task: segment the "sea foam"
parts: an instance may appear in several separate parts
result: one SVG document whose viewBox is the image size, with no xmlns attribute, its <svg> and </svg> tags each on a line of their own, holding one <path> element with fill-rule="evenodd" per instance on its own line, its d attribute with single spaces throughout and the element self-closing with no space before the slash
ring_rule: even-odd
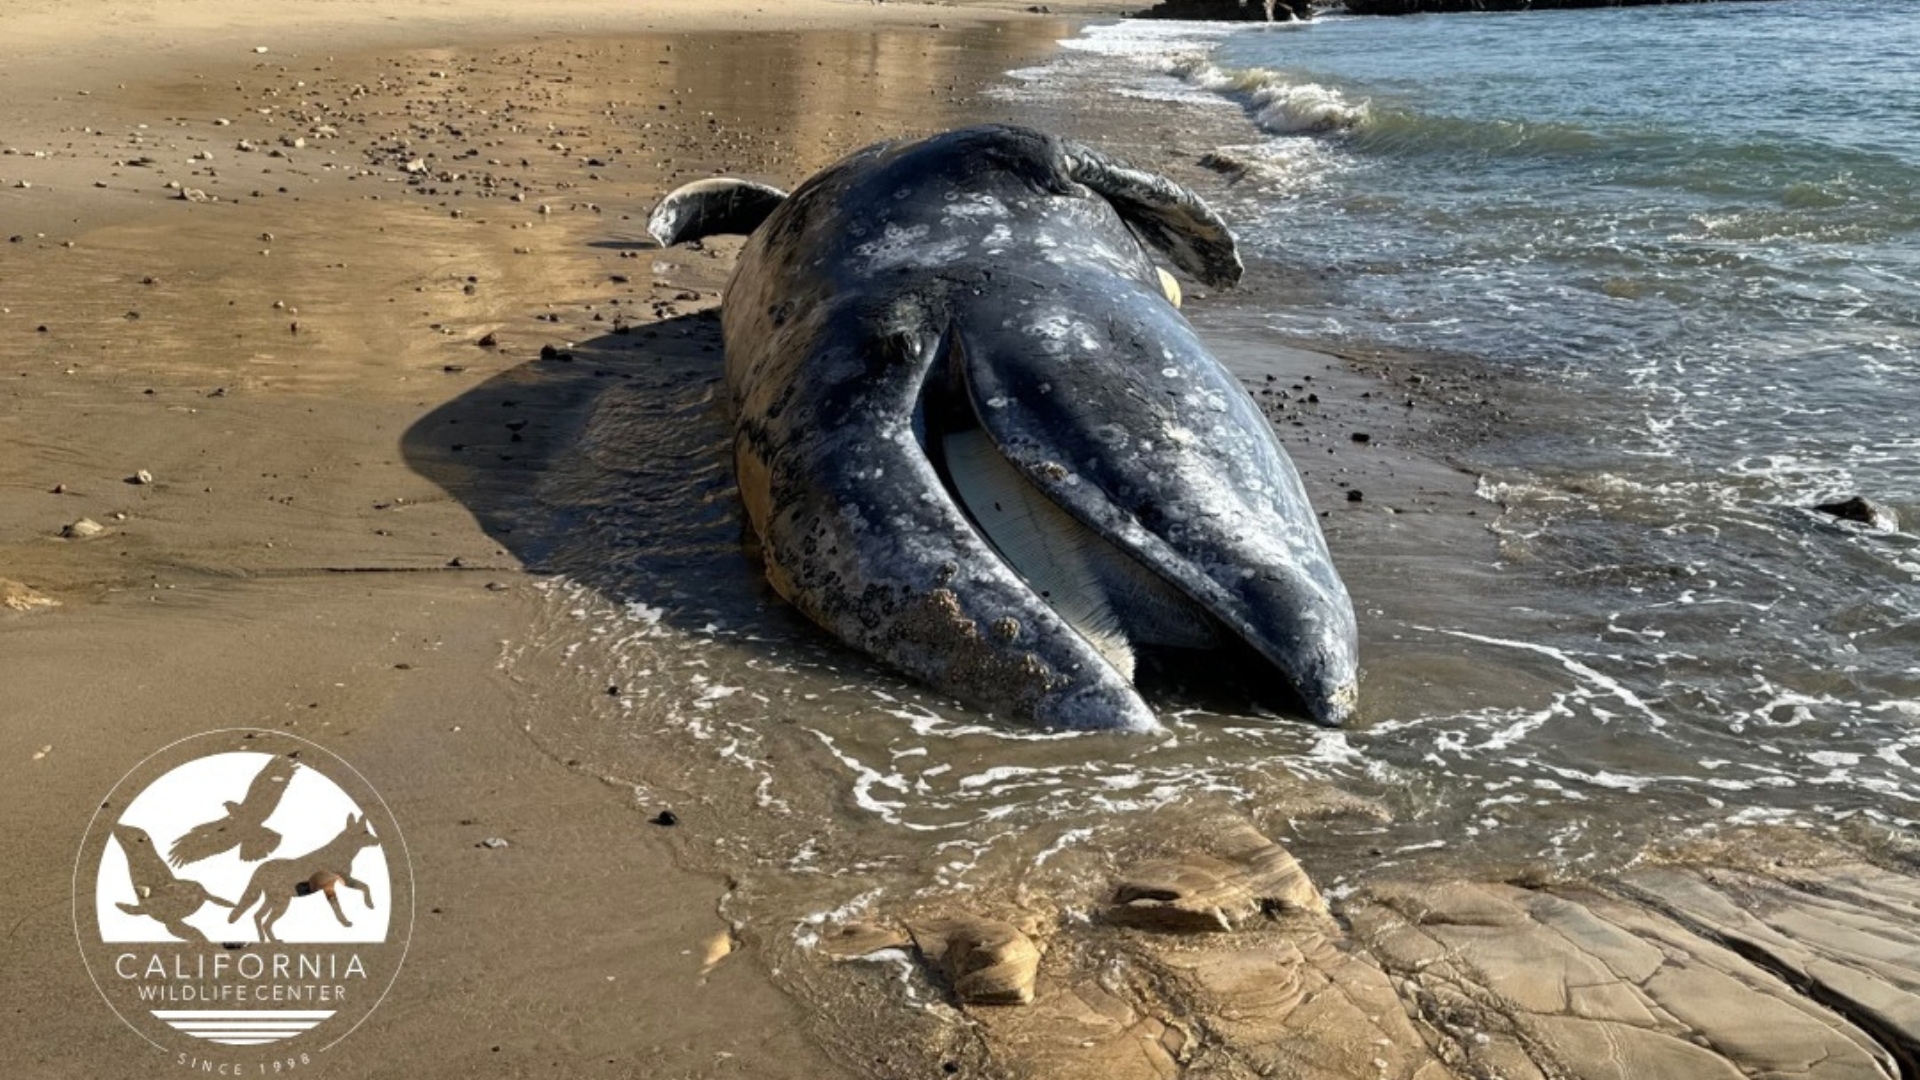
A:
<svg viewBox="0 0 1920 1080">
<path fill-rule="evenodd" d="M 1372 111 L 1366 101 L 1353 102 L 1338 90 L 1317 83 L 1295 81 L 1280 72 L 1262 68 L 1238 69 L 1218 67 L 1202 56 L 1188 54 L 1167 59 L 1166 71 L 1197 87 L 1242 99 L 1259 127 L 1270 133 L 1285 135 L 1327 134 L 1359 129 L 1369 120 Z"/>
</svg>

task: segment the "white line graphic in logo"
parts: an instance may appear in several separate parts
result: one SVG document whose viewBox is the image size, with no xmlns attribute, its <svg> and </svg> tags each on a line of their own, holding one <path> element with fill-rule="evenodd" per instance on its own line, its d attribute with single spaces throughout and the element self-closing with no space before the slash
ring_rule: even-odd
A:
<svg viewBox="0 0 1920 1080">
<path fill-rule="evenodd" d="M 412 883 L 403 842 L 384 803 L 359 773 L 323 748 L 293 736 L 270 731 L 222 731 L 177 742 L 136 767 L 101 805 L 82 848 L 75 879 L 76 930 L 94 983 L 124 1022 L 189 1068 L 203 1064 L 191 1041 L 244 1048 L 308 1040 L 319 1051 L 355 1028 L 384 996 L 404 956 L 412 915 Z"/>
</svg>

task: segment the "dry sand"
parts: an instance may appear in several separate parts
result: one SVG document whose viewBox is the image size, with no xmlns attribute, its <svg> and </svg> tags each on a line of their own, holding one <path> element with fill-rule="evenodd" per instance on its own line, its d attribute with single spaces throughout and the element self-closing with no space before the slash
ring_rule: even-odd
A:
<svg viewBox="0 0 1920 1080">
<path fill-rule="evenodd" d="M 329 1055 L 329 1075 L 837 1076 L 854 1048 L 823 1051 L 750 953 L 703 970 L 726 882 L 677 868 L 667 831 L 645 823 L 656 808 L 544 755 L 522 733 L 530 709 L 559 707 L 508 683 L 496 661 L 536 604 L 516 561 L 402 455 L 402 432 L 487 379 L 537 366 L 540 346 L 598 335 L 614 316 L 632 325 L 715 305 L 723 261 L 661 278 L 637 243 L 649 202 L 682 178 L 723 169 L 793 179 L 876 137 L 941 126 L 971 85 L 1046 49 L 1067 24 L 1020 14 L 998 27 L 948 8 L 823 2 L 552 2 L 63 3 L 13 0 L 0 44 L 0 576 L 0 815 L 7 823 L 0 1060 L 8 1077 L 146 1076 L 175 1069 L 102 1008 L 76 955 L 69 897 L 73 859 L 94 804 L 135 761 L 176 738 L 222 726 L 280 727 L 319 740 L 363 770 L 403 824 L 418 881 L 419 919 L 407 969 L 374 1020 Z M 551 417 L 488 418 L 445 449 L 534 460 Z M 90 540 L 59 536 L 82 517 L 105 528 Z"/>
</svg>

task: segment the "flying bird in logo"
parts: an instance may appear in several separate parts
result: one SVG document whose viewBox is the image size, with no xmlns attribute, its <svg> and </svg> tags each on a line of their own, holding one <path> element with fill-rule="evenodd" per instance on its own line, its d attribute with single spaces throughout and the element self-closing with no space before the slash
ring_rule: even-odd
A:
<svg viewBox="0 0 1920 1080">
<path fill-rule="evenodd" d="M 241 860 L 252 862 L 266 858 L 277 848 L 282 836 L 264 825 L 279 804 L 289 782 L 300 764 L 288 756 L 276 756 L 255 775 L 242 802 L 225 801 L 226 816 L 192 827 L 174 842 L 169 853 L 169 860 L 176 868 L 214 856 L 237 846 Z"/>
</svg>

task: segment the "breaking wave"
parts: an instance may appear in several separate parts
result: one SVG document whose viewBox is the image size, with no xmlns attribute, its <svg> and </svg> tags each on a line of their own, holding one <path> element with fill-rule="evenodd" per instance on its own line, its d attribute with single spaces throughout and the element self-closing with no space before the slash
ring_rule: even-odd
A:
<svg viewBox="0 0 1920 1080">
<path fill-rule="evenodd" d="M 1167 60 L 1167 71 L 1193 86 L 1242 99 L 1258 126 L 1274 135 L 1327 134 L 1354 130 L 1366 124 L 1373 110 L 1367 101 L 1352 101 L 1336 89 L 1311 82 L 1299 82 L 1271 69 L 1222 69 L 1203 57 L 1188 55 Z"/>
</svg>

